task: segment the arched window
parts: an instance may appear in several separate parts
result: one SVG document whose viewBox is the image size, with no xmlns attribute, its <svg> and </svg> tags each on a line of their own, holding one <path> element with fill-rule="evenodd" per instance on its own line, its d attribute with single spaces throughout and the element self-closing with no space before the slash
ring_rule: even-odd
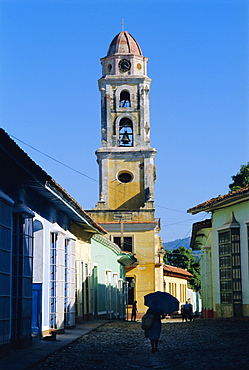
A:
<svg viewBox="0 0 249 370">
<path fill-rule="evenodd" d="M 128 118 L 123 118 L 120 120 L 119 127 L 119 146 L 123 146 L 125 147 L 129 146 L 133 146 L 133 128 L 132 121 Z"/>
<path fill-rule="evenodd" d="M 121 90 L 120 96 L 120 100 L 119 107 L 120 107 L 124 108 L 122 107 L 128 108 L 126 107 L 131 107 L 130 97 L 130 93 L 128 91 L 124 90 L 122 92 Z"/>
</svg>

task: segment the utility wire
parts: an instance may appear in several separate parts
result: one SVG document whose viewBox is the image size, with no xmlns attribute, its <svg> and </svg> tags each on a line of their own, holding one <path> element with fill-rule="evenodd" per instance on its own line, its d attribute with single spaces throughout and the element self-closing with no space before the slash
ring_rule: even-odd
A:
<svg viewBox="0 0 249 370">
<path fill-rule="evenodd" d="M 17 140 L 31 148 L 36 151 L 50 159 L 73 171 L 93 181 L 97 182 L 99 181 L 85 174 L 62 162 L 43 152 L 28 144 L 12 135 L 9 135 L 16 140 Z"/>
<path fill-rule="evenodd" d="M 191 233 L 191 228 L 181 240 L 180 238 L 180 240 L 177 244 L 174 249 L 176 249 L 181 242 Z M 205 216 L 206 218 L 206 214 L 204 214 L 205 215 L 201 218 L 201 222 L 204 218 Z"/>
<path fill-rule="evenodd" d="M 12 135 L 8 135 L 11 137 L 16 140 L 20 142 L 39 153 L 61 165 L 83 176 L 88 179 L 93 181 L 97 183 L 99 183 L 99 181 L 93 178 L 74 168 L 58 160 L 53 157 L 34 147 L 30 145 L 18 138 Z M 169 210 L 170 211 L 172 211 L 186 214 L 186 212 L 179 210 L 172 209 L 167 207 L 156 204 L 155 203 L 155 207 L 157 207 Z M 116 191 L 122 193 L 120 190 L 112 188 L 113 187 L 108 186 L 108 188 Z"/>
<path fill-rule="evenodd" d="M 39 150 L 23 141 L 19 139 L 12 135 L 9 135 L 13 138 L 18 141 L 19 141 L 29 147 L 43 155 L 52 160 L 73 171 L 95 182 L 99 184 L 99 181 L 95 179 L 72 167 L 60 161 L 45 153 Z M 108 188 L 124 194 L 125 193 L 121 191 L 111 187 L 112 186 L 108 186 Z"/>
<path fill-rule="evenodd" d="M 187 212 L 182 211 L 169 208 L 167 208 L 167 207 L 156 204 L 155 205 L 156 207 L 163 208 L 171 211 L 183 213 L 185 214 Z"/>
<path fill-rule="evenodd" d="M 163 223 L 163 226 L 168 226 L 166 227 L 171 226 L 183 223 L 192 222 L 193 222 L 193 218 L 192 220 L 190 219 L 182 221 L 181 221 L 169 224 L 165 223 Z M 206 213 L 203 218 L 201 220 L 205 217 L 206 217 Z"/>
</svg>

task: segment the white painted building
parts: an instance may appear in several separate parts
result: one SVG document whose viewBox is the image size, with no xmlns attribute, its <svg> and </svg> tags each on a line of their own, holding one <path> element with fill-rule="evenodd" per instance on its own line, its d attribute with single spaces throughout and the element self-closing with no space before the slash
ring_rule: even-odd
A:
<svg viewBox="0 0 249 370">
<path fill-rule="evenodd" d="M 206 263 L 205 270 L 203 265 L 202 274 L 205 272 L 205 285 L 201 288 L 208 302 L 209 299 L 209 309 L 213 311 L 212 317 L 232 317 L 249 316 L 249 262 L 248 258 L 249 238 L 249 185 L 238 190 L 210 200 L 188 210 L 188 212 L 194 214 L 203 211 L 212 213 L 212 220 L 211 235 L 202 246 L 204 261 Z M 211 286 L 212 296 L 206 291 Z"/>
</svg>

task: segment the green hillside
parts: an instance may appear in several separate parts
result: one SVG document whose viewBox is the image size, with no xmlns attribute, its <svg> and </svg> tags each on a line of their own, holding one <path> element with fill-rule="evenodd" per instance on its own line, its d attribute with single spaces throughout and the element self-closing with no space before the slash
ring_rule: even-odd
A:
<svg viewBox="0 0 249 370">
<path fill-rule="evenodd" d="M 163 243 L 164 249 L 167 249 L 171 251 L 181 246 L 186 248 L 189 249 L 190 249 L 190 237 L 186 237 L 188 238 L 181 239 L 177 239 L 173 241 Z"/>
</svg>

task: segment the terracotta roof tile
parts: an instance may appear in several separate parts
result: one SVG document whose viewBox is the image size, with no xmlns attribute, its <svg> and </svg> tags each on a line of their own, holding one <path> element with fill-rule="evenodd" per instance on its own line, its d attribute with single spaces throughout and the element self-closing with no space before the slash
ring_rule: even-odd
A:
<svg viewBox="0 0 249 370">
<path fill-rule="evenodd" d="M 163 268 L 165 275 L 173 276 L 189 280 L 194 276 L 191 273 L 184 269 L 183 269 L 173 266 L 165 264 L 164 263 Z"/>
<path fill-rule="evenodd" d="M 230 202 L 238 200 L 243 197 L 245 196 L 249 196 L 249 185 L 246 186 L 237 190 L 224 195 L 213 198 L 205 202 L 198 205 L 187 210 L 188 213 L 192 213 L 193 214 L 203 211 L 208 211 L 212 208 L 213 208 L 221 206 Z"/>
</svg>

